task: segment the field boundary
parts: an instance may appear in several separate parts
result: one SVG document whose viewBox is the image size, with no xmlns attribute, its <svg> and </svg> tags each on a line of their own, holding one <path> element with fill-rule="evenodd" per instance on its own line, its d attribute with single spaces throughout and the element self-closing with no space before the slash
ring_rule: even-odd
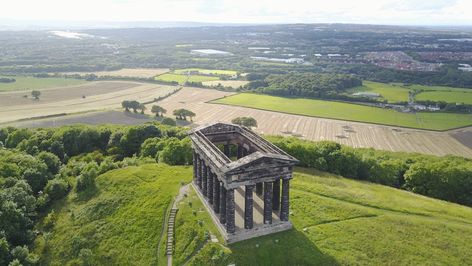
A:
<svg viewBox="0 0 472 266">
<path fill-rule="evenodd" d="M 461 129 L 467 128 L 472 126 L 472 123 L 468 125 L 458 127 L 450 128 L 444 130 L 432 129 L 425 129 L 405 126 L 385 124 L 381 123 L 369 122 L 356 120 L 346 119 L 333 118 L 327 117 L 301 114 L 286 112 L 260 108 L 254 107 L 250 107 L 232 104 L 214 102 L 218 100 L 228 98 L 226 97 L 221 97 L 208 101 L 204 102 L 204 103 L 221 105 L 237 107 L 266 111 L 290 115 L 296 115 L 305 117 L 309 117 L 326 119 L 340 121 L 354 122 L 359 123 L 376 125 L 389 127 L 396 128 L 410 129 L 422 131 L 439 132 L 446 132 Z M 311 99 L 309 98 L 298 98 L 301 99 Z M 234 95 L 230 95 L 230 97 Z M 234 94 L 237 95 L 239 94 Z M 271 96 L 273 95 L 268 95 Z M 295 99 L 297 98 L 292 98 Z M 318 100 L 320 99 L 315 99 Z M 337 101 L 332 101 L 335 102 Z"/>
</svg>

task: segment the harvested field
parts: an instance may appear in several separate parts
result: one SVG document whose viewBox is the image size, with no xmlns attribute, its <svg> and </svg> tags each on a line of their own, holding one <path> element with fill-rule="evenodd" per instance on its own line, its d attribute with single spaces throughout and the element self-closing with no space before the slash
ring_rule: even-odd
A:
<svg viewBox="0 0 472 266">
<path fill-rule="evenodd" d="M 452 136 L 460 142 L 471 149 L 472 149 L 472 127 L 467 127 L 469 128 L 458 129 L 450 132 L 451 137 Z"/>
<path fill-rule="evenodd" d="M 224 87 L 238 88 L 247 84 L 248 82 L 249 81 L 235 80 L 218 80 L 214 81 L 206 81 L 201 83 L 205 86 L 217 86 L 220 84 Z"/>
<path fill-rule="evenodd" d="M 16 81 L 12 83 L 0 83 L 0 92 L 7 91 L 23 91 L 23 93 L 28 94 L 33 90 L 40 90 L 58 87 L 63 87 L 77 85 L 82 84 L 87 82 L 84 80 L 69 78 L 41 78 L 26 76 L 0 76 L 0 77 L 14 78 Z"/>
<path fill-rule="evenodd" d="M 98 76 L 103 76 L 126 77 L 147 78 L 151 78 L 165 73 L 170 71 L 169 69 L 165 68 L 138 68 L 134 69 L 128 68 L 124 68 L 126 69 L 122 69 L 113 71 L 109 71 L 87 72 L 70 72 L 66 74 L 80 74 L 78 75 L 94 74 Z"/>
<path fill-rule="evenodd" d="M 29 121 L 12 122 L 4 125 L 22 128 L 38 128 L 36 127 L 44 128 L 76 124 L 86 124 L 93 125 L 108 124 L 131 125 L 138 125 L 147 122 L 154 121 L 154 119 L 147 115 L 137 114 L 130 112 L 116 111 L 110 110 L 112 111 L 104 111 L 87 113 L 62 116 L 53 118 L 37 119 Z"/>
<path fill-rule="evenodd" d="M 287 114 L 241 107 L 206 103 L 212 100 L 233 94 L 231 93 L 208 89 L 185 88 L 158 104 L 167 109 L 167 113 L 171 114 L 174 109 L 183 108 L 189 109 L 197 114 L 194 121 L 199 124 L 221 121 L 228 122 L 232 119 L 239 116 L 252 116 L 258 121 L 259 127 L 255 130 L 263 134 L 295 136 L 311 140 L 331 140 L 354 147 L 369 147 L 382 150 L 415 152 L 438 155 L 452 154 L 472 158 L 472 150 L 461 143 L 447 132 L 435 132 L 423 130 L 407 129 L 395 127 L 343 121 Z"/>
<path fill-rule="evenodd" d="M 83 96 L 87 97 L 129 89 L 138 86 L 138 83 L 128 82 L 94 82 L 92 83 L 87 83 L 82 85 L 50 89 L 41 91 L 40 100 L 35 100 L 32 98 L 30 93 L 24 92 L 18 92 L 0 93 L 0 106 L 9 106 L 29 104 L 41 104 L 73 99 L 82 98 Z M 28 98 L 23 98 L 24 94 L 28 96 Z"/>
<path fill-rule="evenodd" d="M 39 101 L 14 97 L 5 93 L 0 95 L 0 99 L 8 97 L 13 104 L 6 105 L 0 111 L 0 123 L 64 113 L 73 113 L 120 108 L 122 100 L 136 100 L 142 102 L 151 101 L 155 98 L 166 95 L 174 91 L 178 87 L 134 82 L 110 82 L 95 82 L 84 85 L 51 90 L 47 92 L 43 90 L 44 94 Z M 91 94 L 82 99 L 84 92 Z"/>
</svg>

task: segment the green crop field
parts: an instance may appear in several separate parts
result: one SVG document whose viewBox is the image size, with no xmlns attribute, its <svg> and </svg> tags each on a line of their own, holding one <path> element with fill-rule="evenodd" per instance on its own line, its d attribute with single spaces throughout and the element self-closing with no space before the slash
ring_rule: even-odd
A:
<svg viewBox="0 0 472 266">
<path fill-rule="evenodd" d="M 173 81 L 177 82 L 181 85 L 183 85 L 187 80 L 188 78 L 188 82 L 200 82 L 218 80 L 220 79 L 217 77 L 210 76 L 196 75 L 191 75 L 189 79 L 187 75 L 185 75 L 166 73 L 168 74 L 163 74 L 156 77 L 155 79 L 158 80 L 169 82 Z"/>
<path fill-rule="evenodd" d="M 171 167 L 161 164 L 150 164 L 137 167 L 131 167 L 110 171 L 96 178 L 96 189 L 78 194 L 72 193 L 55 207 L 57 214 L 57 220 L 50 236 L 45 240 L 44 235 L 37 238 L 35 242 L 35 249 L 37 253 L 42 253 L 42 265 L 65 265 L 69 263 L 75 264 L 73 258 L 78 258 L 81 249 L 90 249 L 94 256 L 93 265 L 154 265 L 157 261 L 157 250 L 164 219 L 164 213 L 178 192 L 181 182 L 189 182 L 191 178 L 191 167 Z"/>
<path fill-rule="evenodd" d="M 373 123 L 423 129 L 440 130 L 444 130 L 472 125 L 472 115 L 468 114 L 460 114 L 436 112 L 432 113 L 422 112 L 414 114 L 410 113 L 403 113 L 391 110 L 354 104 L 338 102 L 298 98 L 288 98 L 265 95 L 245 93 L 235 95 L 223 98 L 213 101 L 213 103 L 225 104 L 280 112 L 318 117 Z"/>
<path fill-rule="evenodd" d="M 209 69 L 193 68 L 188 68 L 186 69 L 178 69 L 173 71 L 173 73 L 178 74 L 185 74 L 189 72 L 199 72 L 200 74 L 213 75 L 230 75 L 228 76 L 236 75 L 237 73 L 237 71 L 231 70 L 213 70 Z"/>
<path fill-rule="evenodd" d="M 238 265 L 383 265 L 426 265 L 431 264 L 446 265 L 471 265 L 472 259 L 469 254 L 472 249 L 472 209 L 467 207 L 421 196 L 409 192 L 371 183 L 347 179 L 309 169 L 296 168 L 291 185 L 291 220 L 294 226 L 293 230 L 241 242 L 226 246 L 200 201 L 191 189 L 179 205 L 175 226 L 175 249 L 173 261 L 177 265 L 226 265 L 234 263 Z M 146 164 L 109 171 L 96 179 L 96 188 L 78 194 L 74 192 L 54 206 L 57 216 L 53 229 L 48 233 L 37 236 L 33 250 L 41 256 L 41 265 L 73 265 L 85 250 L 89 250 L 90 265 L 167 265 L 163 250 L 158 254 L 158 243 L 165 243 L 166 236 L 161 237 L 166 209 L 177 194 L 182 182 L 188 183 L 191 179 L 191 167 L 173 167 L 160 164 Z M 217 244 L 209 240 L 209 235 L 214 235 L 220 240 Z"/>
<path fill-rule="evenodd" d="M 379 94 L 390 103 L 401 102 L 407 102 L 409 98 L 409 92 L 410 90 L 404 87 L 397 85 L 377 82 L 367 81 L 363 81 L 363 86 L 355 88 L 350 91 L 355 92 L 360 92 L 362 91 L 378 93 Z"/>
<path fill-rule="evenodd" d="M 82 84 L 87 81 L 77 79 L 55 78 L 40 78 L 21 76 L 8 76 L 8 78 L 12 78 L 16 79 L 16 82 L 10 83 L 0 83 L 0 91 L 30 90 L 38 90 L 51 88 L 58 87 L 62 87 Z"/>
</svg>

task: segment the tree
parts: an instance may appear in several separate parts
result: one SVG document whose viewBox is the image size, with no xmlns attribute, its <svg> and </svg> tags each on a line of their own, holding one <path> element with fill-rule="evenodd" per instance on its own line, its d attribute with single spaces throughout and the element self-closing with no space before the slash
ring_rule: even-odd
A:
<svg viewBox="0 0 472 266">
<path fill-rule="evenodd" d="M 41 92 L 36 90 L 33 90 L 31 93 L 32 96 L 37 100 L 39 100 L 39 98 L 41 94 Z"/>
<path fill-rule="evenodd" d="M 143 103 L 140 103 L 139 106 L 138 110 L 139 108 L 141 110 L 141 114 L 144 114 L 144 112 L 147 108 L 146 107 Z"/>
<path fill-rule="evenodd" d="M 57 200 L 63 198 L 67 193 L 69 189 L 69 185 L 66 181 L 61 179 L 55 178 L 56 179 L 49 180 L 45 188 L 45 192 L 49 197 L 52 200 Z"/>
<path fill-rule="evenodd" d="M 176 119 L 185 120 L 186 120 L 187 116 L 192 118 L 193 117 L 196 115 L 195 113 L 189 110 L 185 109 L 175 109 L 173 113 L 176 117 Z"/>
<path fill-rule="evenodd" d="M 157 105 L 153 105 L 151 111 L 153 114 L 154 112 L 156 117 L 160 115 L 161 117 L 168 111 L 162 107 Z"/>
<path fill-rule="evenodd" d="M 122 107 L 126 109 L 124 110 L 127 112 L 129 112 L 130 107 L 131 109 L 130 102 L 131 101 L 126 100 L 122 102 Z"/>
<path fill-rule="evenodd" d="M 250 117 L 238 117 L 236 118 L 235 118 L 231 121 L 232 123 L 248 127 L 257 127 L 257 122 L 254 118 Z"/>
<path fill-rule="evenodd" d="M 139 109 L 140 105 L 141 104 L 137 101 L 134 100 L 129 102 L 131 110 L 132 108 L 133 110 L 134 111 L 132 112 L 137 113 L 137 109 Z"/>
</svg>

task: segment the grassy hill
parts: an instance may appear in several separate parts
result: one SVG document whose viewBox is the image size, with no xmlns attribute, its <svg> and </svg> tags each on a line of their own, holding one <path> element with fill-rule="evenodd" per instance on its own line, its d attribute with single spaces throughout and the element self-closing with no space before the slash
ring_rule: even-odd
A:
<svg viewBox="0 0 472 266">
<path fill-rule="evenodd" d="M 429 198 L 384 186 L 341 178 L 312 170 L 298 168 L 291 184 L 291 220 L 295 226 L 294 230 L 224 246 L 218 233 L 192 189 L 180 204 L 176 222 L 176 236 L 174 262 L 177 266 L 186 262 L 190 265 L 226 265 L 232 263 L 239 265 L 326 265 L 349 264 L 376 265 L 380 264 L 399 265 L 411 264 L 416 265 L 440 264 L 459 265 L 472 265 L 472 258 L 468 255 L 472 249 L 472 209 L 466 207 Z M 191 168 L 151 164 L 114 170 L 98 177 L 95 189 L 79 195 L 72 193 L 55 207 L 57 219 L 51 233 L 38 237 L 35 243 L 35 251 L 42 254 L 43 264 L 61 265 L 87 259 L 91 264 L 150 265 L 165 265 L 165 259 L 158 260 L 158 242 L 164 243 L 165 239 L 161 237 L 164 213 L 179 189 L 181 182 L 189 182 L 191 178 Z M 207 239 L 211 234 L 220 239 L 219 243 L 213 243 Z M 164 254 L 161 248 L 160 257 Z"/>
</svg>

